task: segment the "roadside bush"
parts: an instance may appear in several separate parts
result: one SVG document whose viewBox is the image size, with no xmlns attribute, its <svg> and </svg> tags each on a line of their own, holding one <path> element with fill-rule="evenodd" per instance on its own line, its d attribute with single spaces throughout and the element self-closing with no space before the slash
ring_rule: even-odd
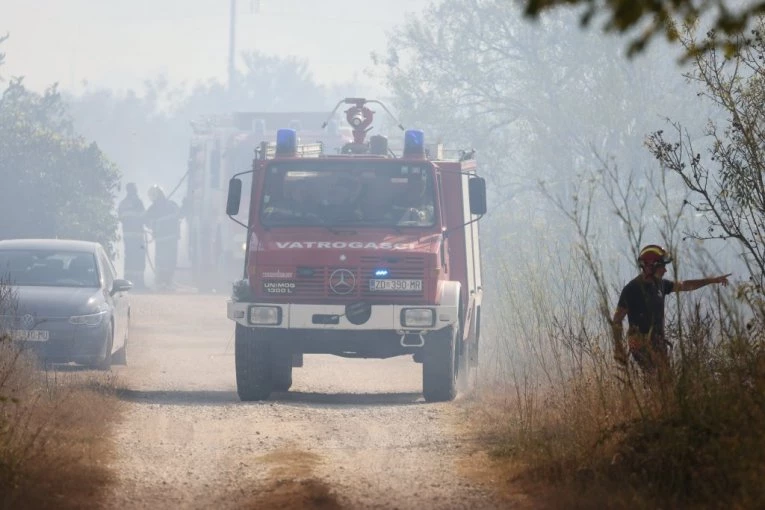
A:
<svg viewBox="0 0 765 510">
<path fill-rule="evenodd" d="M 701 312 L 706 308 L 697 300 L 685 303 L 681 323 L 673 315 L 667 329 L 675 333 L 672 378 L 664 387 L 644 378 L 634 367 L 620 371 L 610 357 L 610 340 L 605 327 L 598 328 L 586 317 L 598 317 L 597 309 L 578 316 L 534 302 L 533 291 L 526 294 L 526 304 L 515 302 L 517 309 L 505 302 L 504 321 L 513 322 L 512 315 L 535 326 L 520 336 L 505 337 L 499 342 L 515 353 L 500 391 L 485 388 L 474 408 L 492 410 L 490 419 L 478 420 L 495 456 L 514 461 L 514 482 L 526 483 L 529 491 L 556 508 L 765 508 L 765 419 L 765 332 L 761 315 L 754 314 L 747 304 L 734 298 L 715 315 Z M 512 280 L 537 279 L 539 273 L 516 271 L 504 276 Z M 748 309 L 750 319 L 743 323 L 726 319 L 737 315 L 731 308 Z M 567 272 L 568 285 L 588 293 L 585 280 L 573 280 Z M 516 331 L 499 327 L 497 333 Z M 586 297 L 571 295 L 572 302 Z"/>
<path fill-rule="evenodd" d="M 498 350 L 489 354 L 491 386 L 502 388 L 501 400 L 486 390 L 475 407 L 501 407 L 502 413 L 482 423 L 495 455 L 513 460 L 518 480 L 529 483 L 529 490 L 559 508 L 765 508 L 765 491 L 761 482 L 765 474 L 765 317 L 762 295 L 756 282 L 745 281 L 729 292 L 712 287 L 692 293 L 672 294 L 666 299 L 667 337 L 674 343 L 672 375 L 664 386 L 643 377 L 634 366 L 622 371 L 612 359 L 610 319 L 620 287 L 635 275 L 614 279 L 619 270 L 606 270 L 602 238 L 587 223 L 592 214 L 594 188 L 578 190 L 582 199 L 568 216 L 578 237 L 570 251 L 546 249 L 551 240 L 540 233 L 537 246 L 525 246 L 526 253 L 500 268 L 494 281 L 497 295 L 487 310 L 487 328 Z M 635 247 L 642 245 L 643 226 L 625 221 Z M 672 247 L 674 221 L 669 221 L 667 230 L 659 234 L 664 245 Z M 693 274 L 706 274 L 705 267 L 674 267 L 673 272 L 689 270 Z M 619 180 L 605 175 L 595 187 Z M 607 188 L 611 196 L 629 196 Z M 646 215 L 631 211 L 636 219 Z"/>
<path fill-rule="evenodd" d="M 111 479 L 107 464 L 111 454 L 110 425 L 118 410 L 113 381 L 100 375 L 96 378 L 83 374 L 42 370 L 37 359 L 12 341 L 8 333 L 14 310 L 14 297 L 11 287 L 0 284 L 0 317 L 4 318 L 0 331 L 0 508 L 81 508 L 98 506 Z"/>
<path fill-rule="evenodd" d="M 707 350 L 704 357 L 689 357 L 676 359 L 673 381 L 666 393 L 650 395 L 649 402 L 654 404 L 654 411 L 618 424 L 610 430 L 617 453 L 615 458 L 601 457 L 594 467 L 597 471 L 608 475 L 609 480 L 628 485 L 628 489 L 648 499 L 675 507 L 760 508 L 765 507 L 765 489 L 761 482 L 765 473 L 765 436 L 761 433 L 765 426 L 765 354 L 761 335 L 754 334 L 746 337 L 727 336 Z"/>
</svg>

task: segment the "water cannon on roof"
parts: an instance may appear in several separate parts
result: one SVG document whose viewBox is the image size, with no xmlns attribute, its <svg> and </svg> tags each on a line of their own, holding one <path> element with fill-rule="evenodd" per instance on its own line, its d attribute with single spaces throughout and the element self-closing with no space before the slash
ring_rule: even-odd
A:
<svg viewBox="0 0 765 510">
<path fill-rule="evenodd" d="M 391 117 L 402 131 L 406 131 L 404 127 L 396 118 L 384 104 L 377 100 L 368 100 L 364 98 L 346 98 L 338 102 L 322 126 L 322 130 L 327 126 L 341 105 L 351 105 L 348 109 L 344 111 L 348 123 L 352 129 L 353 142 L 349 143 L 343 152 L 352 153 L 361 153 L 368 152 L 369 149 L 366 144 L 366 134 L 371 130 L 375 112 L 368 107 L 369 104 L 378 104 Z M 375 146 L 379 147 L 380 140 L 376 140 Z"/>
</svg>

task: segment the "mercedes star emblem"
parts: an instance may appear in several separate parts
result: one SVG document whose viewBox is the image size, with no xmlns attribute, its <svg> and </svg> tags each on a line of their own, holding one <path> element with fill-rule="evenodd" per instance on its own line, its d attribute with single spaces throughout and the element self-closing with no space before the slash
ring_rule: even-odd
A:
<svg viewBox="0 0 765 510">
<path fill-rule="evenodd" d="M 329 282 L 329 287 L 335 294 L 342 295 L 346 295 L 352 292 L 355 286 L 355 277 L 352 271 L 345 269 L 337 269 L 331 274 Z"/>
</svg>

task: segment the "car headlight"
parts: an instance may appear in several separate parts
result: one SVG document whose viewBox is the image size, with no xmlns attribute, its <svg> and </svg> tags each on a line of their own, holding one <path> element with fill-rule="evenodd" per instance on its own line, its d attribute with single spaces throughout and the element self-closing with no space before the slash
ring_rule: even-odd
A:
<svg viewBox="0 0 765 510">
<path fill-rule="evenodd" d="M 100 324 L 105 316 L 107 315 L 108 311 L 100 311 L 100 312 L 93 314 L 75 316 L 71 316 L 68 321 L 72 324 L 79 325 L 96 326 Z"/>
<path fill-rule="evenodd" d="M 404 308 L 401 312 L 401 322 L 403 326 L 408 327 L 422 327 L 420 328 L 433 327 L 435 324 L 435 314 L 433 309 L 427 308 Z"/>
<path fill-rule="evenodd" d="M 281 323 L 281 307 L 259 306 L 251 306 L 249 309 L 249 324 L 270 325 L 277 325 Z"/>
</svg>

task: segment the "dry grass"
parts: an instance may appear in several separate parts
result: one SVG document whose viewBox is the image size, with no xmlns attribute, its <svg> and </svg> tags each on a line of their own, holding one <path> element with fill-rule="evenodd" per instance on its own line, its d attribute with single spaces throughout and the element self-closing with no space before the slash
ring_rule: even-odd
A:
<svg viewBox="0 0 765 510">
<path fill-rule="evenodd" d="M 293 480 L 287 479 L 276 480 L 257 489 L 257 495 L 252 496 L 249 502 L 242 504 L 240 508 L 253 509 L 297 510 L 302 509 L 338 510 L 344 508 L 327 484 L 320 480 L 310 478 Z"/>
<path fill-rule="evenodd" d="M 521 459 L 506 455 L 496 455 L 495 450 L 506 443 L 511 404 L 502 391 L 486 391 L 485 387 L 481 392 L 471 394 L 470 398 L 456 400 L 459 411 L 456 422 L 457 432 L 463 444 L 462 455 L 459 460 L 458 467 L 460 474 L 471 480 L 472 483 L 492 491 L 497 498 L 508 508 L 519 510 L 531 509 L 540 510 L 544 508 L 533 496 L 534 492 L 520 480 L 527 467 Z"/>
<path fill-rule="evenodd" d="M 239 507 L 249 509 L 277 509 L 282 510 L 303 509 L 340 510 L 345 507 L 340 503 L 336 494 L 326 483 L 313 475 L 315 467 L 321 462 L 321 458 L 314 453 L 293 449 L 274 451 L 259 458 L 261 462 L 270 466 L 267 482 L 258 485 Z"/>
<path fill-rule="evenodd" d="M 594 220 L 601 213 L 591 205 L 604 203 L 586 187 L 622 180 L 606 171 L 606 181 L 593 178 L 576 191 L 571 212 L 564 201 L 559 206 L 575 228 L 570 252 L 560 248 L 560 241 L 542 236 L 512 257 L 498 259 L 494 282 L 496 293 L 486 307 L 485 329 L 493 352 L 484 353 L 482 369 L 487 383 L 469 416 L 487 449 L 497 460 L 498 480 L 509 478 L 543 505 L 555 508 L 684 508 L 765 508 L 765 335 L 765 294 L 741 275 L 730 293 L 715 285 L 693 293 L 671 294 L 665 304 L 667 338 L 674 342 L 672 374 L 661 385 L 632 370 L 618 370 L 612 358 L 611 315 L 624 282 L 603 226 Z M 606 202 L 623 199 L 625 204 L 612 203 L 617 210 L 635 213 L 620 219 L 635 250 L 641 246 L 645 225 L 632 222 L 646 215 L 629 207 L 635 204 L 631 174 L 627 188 L 606 191 Z M 696 246 L 700 267 L 674 267 L 675 277 L 726 274 L 723 270 L 706 268 L 704 262 L 717 260 Z M 673 246 L 675 223 L 668 222 L 661 233 L 665 246 Z M 666 203 L 661 181 L 654 183 L 660 205 Z M 674 218 L 676 213 L 665 209 L 665 218 Z"/>
<path fill-rule="evenodd" d="M 112 455 L 110 428 L 119 410 L 119 404 L 114 394 L 114 381 L 104 374 L 98 375 L 40 370 L 34 357 L 21 351 L 5 339 L 0 344 L 0 463 L 0 507 L 7 508 L 43 509 L 91 508 L 101 506 L 106 490 L 113 481 L 108 465 Z"/>
<path fill-rule="evenodd" d="M 602 367 L 583 368 L 555 385 L 529 385 L 519 390 L 516 383 L 482 389 L 475 401 L 465 403 L 473 432 L 495 460 L 487 466 L 501 493 L 512 495 L 522 488 L 540 507 L 585 509 L 596 508 L 765 508 L 765 398 L 765 349 L 755 333 L 747 339 L 728 337 L 712 346 L 677 359 L 672 380 L 661 389 L 634 372 L 611 372 L 611 377 L 601 378 Z"/>
</svg>

